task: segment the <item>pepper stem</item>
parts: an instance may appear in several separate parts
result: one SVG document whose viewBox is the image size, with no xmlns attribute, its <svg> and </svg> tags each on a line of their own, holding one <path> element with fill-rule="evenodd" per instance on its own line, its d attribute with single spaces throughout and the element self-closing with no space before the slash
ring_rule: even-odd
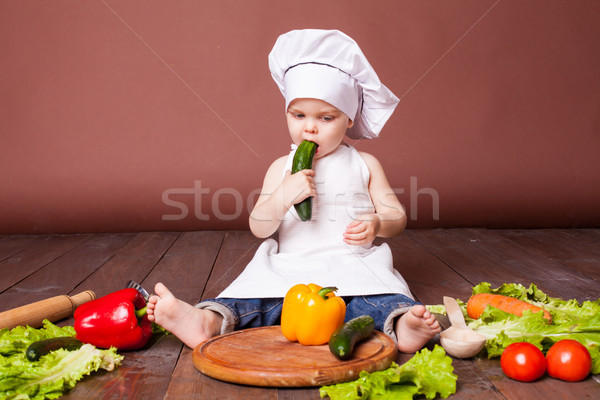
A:
<svg viewBox="0 0 600 400">
<path fill-rule="evenodd" d="M 147 314 L 147 306 L 145 307 L 135 311 L 137 318 L 141 318 L 145 315 Z"/>
<path fill-rule="evenodd" d="M 327 295 L 332 292 L 335 292 L 339 289 L 336 287 L 325 287 L 320 290 L 319 289 L 318 295 L 322 297 L 325 300 L 327 300 Z"/>
</svg>

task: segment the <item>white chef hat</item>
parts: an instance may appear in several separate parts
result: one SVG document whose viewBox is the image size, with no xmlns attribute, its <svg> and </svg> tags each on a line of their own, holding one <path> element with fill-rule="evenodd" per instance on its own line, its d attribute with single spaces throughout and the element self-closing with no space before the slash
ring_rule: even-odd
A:
<svg viewBox="0 0 600 400">
<path fill-rule="evenodd" d="M 279 36 L 269 56 L 269 67 L 272 75 L 286 101 L 286 110 L 292 100 L 299 98 L 316 98 L 327 102 L 345 113 L 355 123 L 347 132 L 348 137 L 355 138 L 376 138 L 400 101 L 388 88 L 384 86 L 355 41 L 338 30 L 327 30 L 307 29 L 305 30 L 294 30 Z"/>
</svg>

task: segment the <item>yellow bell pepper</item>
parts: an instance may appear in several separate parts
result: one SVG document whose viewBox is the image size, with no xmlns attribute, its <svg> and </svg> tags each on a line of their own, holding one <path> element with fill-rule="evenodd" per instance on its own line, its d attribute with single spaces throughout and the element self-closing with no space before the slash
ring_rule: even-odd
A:
<svg viewBox="0 0 600 400">
<path fill-rule="evenodd" d="M 319 345 L 327 343 L 335 330 L 343 324 L 346 310 L 346 305 L 341 297 L 336 297 L 334 293 L 338 288 L 328 287 L 324 288 L 312 283 L 307 285 L 299 284 L 292 287 L 287 293 L 284 299 L 281 318 L 281 327 L 283 335 L 290 341 L 297 341 L 303 345 Z"/>
</svg>

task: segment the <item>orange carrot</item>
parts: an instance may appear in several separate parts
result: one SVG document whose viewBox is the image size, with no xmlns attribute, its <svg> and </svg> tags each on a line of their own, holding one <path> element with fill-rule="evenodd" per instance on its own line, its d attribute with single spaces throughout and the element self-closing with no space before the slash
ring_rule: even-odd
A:
<svg viewBox="0 0 600 400">
<path fill-rule="evenodd" d="M 470 297 L 467 304 L 467 313 L 471 318 L 475 319 L 479 318 L 487 306 L 490 305 L 501 310 L 518 316 L 522 316 L 524 310 L 531 310 L 533 313 L 543 311 L 544 313 L 544 318 L 548 319 L 549 324 L 552 320 L 551 316 L 549 312 L 539 307 L 524 301 L 512 297 L 487 293 L 480 293 Z"/>
</svg>

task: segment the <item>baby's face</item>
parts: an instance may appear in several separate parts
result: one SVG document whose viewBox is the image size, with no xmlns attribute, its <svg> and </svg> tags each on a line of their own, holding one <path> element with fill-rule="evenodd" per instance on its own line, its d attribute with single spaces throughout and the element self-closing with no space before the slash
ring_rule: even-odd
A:
<svg viewBox="0 0 600 400">
<path fill-rule="evenodd" d="M 314 158 L 321 158 L 335 150 L 342 143 L 347 129 L 351 127 L 353 123 L 343 112 L 326 102 L 318 99 L 300 98 L 292 101 L 288 107 L 287 114 L 287 119 L 288 129 L 293 142 L 298 145 L 304 140 L 312 141 L 318 144 L 317 152 L 315 154 Z"/>
</svg>

